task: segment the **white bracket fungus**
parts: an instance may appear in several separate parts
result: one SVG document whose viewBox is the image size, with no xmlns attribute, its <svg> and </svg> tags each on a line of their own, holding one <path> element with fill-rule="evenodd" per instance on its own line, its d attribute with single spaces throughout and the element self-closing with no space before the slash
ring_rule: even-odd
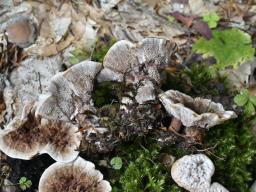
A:
<svg viewBox="0 0 256 192">
<path fill-rule="evenodd" d="M 168 40 L 157 38 L 147 38 L 136 44 L 134 44 L 126 40 L 119 41 L 112 46 L 109 50 L 104 58 L 103 64 L 104 68 L 100 73 L 98 77 L 98 82 L 107 81 L 116 81 L 120 82 L 125 81 L 126 84 L 131 84 L 137 87 L 137 94 L 135 97 L 138 103 L 142 104 L 147 101 L 155 100 L 155 89 L 154 84 L 160 84 L 160 77 L 159 70 L 169 64 L 171 60 L 171 56 L 174 50 L 176 45 Z"/>
<path fill-rule="evenodd" d="M 224 188 L 220 183 L 214 182 L 211 186 L 211 178 L 214 173 L 215 169 L 214 165 L 212 162 L 206 155 L 202 154 L 197 154 L 193 155 L 188 155 L 184 156 L 176 161 L 173 165 L 171 169 L 171 174 L 173 179 L 180 187 L 184 188 L 190 192 L 228 192 L 228 190 Z"/>
<path fill-rule="evenodd" d="M 178 91 L 173 90 L 169 90 L 159 95 L 160 100 L 168 113 L 176 118 L 181 120 L 182 124 L 187 127 L 194 126 L 204 128 L 209 128 L 222 123 L 227 120 L 232 118 L 236 118 L 235 112 L 231 111 L 225 111 L 223 107 L 220 103 L 216 103 L 208 99 L 204 99 L 199 97 L 193 98 L 185 94 Z"/>
<path fill-rule="evenodd" d="M 95 169 L 95 165 L 94 164 L 79 157 L 75 161 L 68 163 L 63 163 L 57 162 L 52 165 L 45 170 L 40 179 L 39 184 L 39 192 L 63 192 L 84 191 L 110 192 L 112 189 L 108 181 L 103 180 L 103 176 L 101 172 Z"/>
<path fill-rule="evenodd" d="M 55 119 L 59 120 L 68 121 L 73 120 L 77 115 L 87 111 L 91 111 L 94 110 L 91 99 L 91 93 L 93 89 L 94 78 L 101 68 L 101 64 L 96 62 L 88 61 L 84 61 L 70 68 L 64 72 L 59 73 L 53 77 L 50 83 L 49 90 L 49 95 L 45 96 L 39 103 L 36 113 L 37 116 L 41 116 L 47 119 Z"/>
</svg>

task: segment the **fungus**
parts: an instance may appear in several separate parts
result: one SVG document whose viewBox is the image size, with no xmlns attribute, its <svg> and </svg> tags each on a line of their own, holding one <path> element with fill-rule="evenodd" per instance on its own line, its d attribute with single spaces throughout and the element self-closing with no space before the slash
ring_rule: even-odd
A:
<svg viewBox="0 0 256 192">
<path fill-rule="evenodd" d="M 173 90 L 169 90 L 159 95 L 160 100 L 168 113 L 176 118 L 181 120 L 182 124 L 187 127 L 192 127 L 192 126 L 204 128 L 209 128 L 222 123 L 227 120 L 232 118 L 236 118 L 235 112 L 231 111 L 225 111 L 223 107 L 220 103 L 216 103 L 208 99 L 204 99 L 199 97 L 193 98 L 185 94 L 178 91 Z"/>
<path fill-rule="evenodd" d="M 94 164 L 79 157 L 75 161 L 68 163 L 63 163 L 57 162 L 55 163 L 45 170 L 40 179 L 39 184 L 39 192 L 66 192 L 81 191 L 110 192 L 112 188 L 111 187 L 108 181 L 103 180 L 103 176 L 101 172 L 95 169 L 95 165 Z"/>
<path fill-rule="evenodd" d="M 179 159 L 175 162 L 174 163 L 171 169 L 171 173 L 172 177 L 177 184 L 181 187 L 182 187 L 191 192 L 205 191 L 205 190 L 210 188 L 211 180 L 212 175 L 213 175 L 215 170 L 214 166 L 212 162 L 208 157 L 203 154 L 197 154 L 195 155 L 187 155 Z"/>
<path fill-rule="evenodd" d="M 54 76 L 51 80 L 49 88 L 49 94 L 43 97 L 42 96 L 35 114 L 38 116 L 41 116 L 47 119 L 55 119 L 59 120 L 68 121 L 75 119 L 76 116 L 85 112 L 94 110 L 91 99 L 91 93 L 93 90 L 93 86 L 94 78 L 101 68 L 101 64 L 96 62 L 88 61 L 84 61 L 70 68 L 64 72 L 59 73 Z"/>
<path fill-rule="evenodd" d="M 70 123 L 59 121 L 50 120 L 42 119 L 40 120 L 35 118 L 33 113 L 31 112 L 31 108 L 25 106 L 21 117 L 17 117 L 12 120 L 8 125 L 6 129 L 0 131 L 0 150 L 2 151 L 7 155 L 13 158 L 17 158 L 27 160 L 32 158 L 38 154 L 48 153 L 51 157 L 57 161 L 66 162 L 72 161 L 77 157 L 79 152 L 77 150 L 80 144 L 82 136 L 79 131 L 78 127 Z"/>
<path fill-rule="evenodd" d="M 116 81 L 121 82 L 123 81 L 127 84 L 132 84 L 137 92 L 135 97 L 138 103 L 142 104 L 148 101 L 151 101 L 155 99 L 155 84 L 160 85 L 160 75 L 159 73 L 160 69 L 170 64 L 172 54 L 175 49 L 175 44 L 165 39 L 155 38 L 144 38 L 140 43 L 134 44 L 126 40 L 119 41 L 112 46 L 109 50 L 104 58 L 103 64 L 104 68 L 100 73 L 98 77 L 98 82 L 107 81 Z"/>
<path fill-rule="evenodd" d="M 11 20 L 7 26 L 6 31 L 6 32 L 8 36 L 8 40 L 13 43 L 23 48 L 26 47 L 27 47 L 32 44 L 35 40 L 36 36 L 36 28 L 35 26 L 30 19 L 23 17 L 19 17 Z"/>
</svg>

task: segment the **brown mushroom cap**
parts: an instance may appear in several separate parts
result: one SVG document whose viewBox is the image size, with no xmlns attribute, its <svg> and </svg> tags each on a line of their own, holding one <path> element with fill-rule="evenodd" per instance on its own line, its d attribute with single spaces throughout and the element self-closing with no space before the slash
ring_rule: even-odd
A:
<svg viewBox="0 0 256 192">
<path fill-rule="evenodd" d="M 35 26 L 30 19 L 22 17 L 20 18 L 14 18 L 8 25 L 6 29 L 7 34 L 8 36 L 8 40 L 13 43 L 21 47 L 26 47 L 30 45 L 30 44 L 34 42 L 36 33 L 36 29 Z"/>
<path fill-rule="evenodd" d="M 52 165 L 45 170 L 40 179 L 39 184 L 39 192 L 71 192 L 75 191 L 102 192 L 111 192 L 111 187 L 108 181 L 103 180 L 103 176 L 100 171 L 96 170 L 94 164 L 79 157 L 75 161 L 67 163 L 63 163 L 57 162 Z"/>
</svg>

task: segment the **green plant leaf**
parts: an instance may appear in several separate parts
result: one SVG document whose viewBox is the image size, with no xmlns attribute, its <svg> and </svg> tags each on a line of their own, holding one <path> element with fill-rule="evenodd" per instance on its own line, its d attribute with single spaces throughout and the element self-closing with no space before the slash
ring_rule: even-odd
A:
<svg viewBox="0 0 256 192">
<path fill-rule="evenodd" d="M 248 102 L 249 98 L 249 91 L 247 90 L 242 90 L 239 94 L 234 97 L 234 102 L 239 106 L 243 106 Z"/>
<path fill-rule="evenodd" d="M 220 20 L 220 18 L 217 14 L 216 12 L 211 12 L 203 16 L 203 21 L 207 22 L 209 27 L 212 28 L 216 28 L 219 20 Z"/>
<path fill-rule="evenodd" d="M 122 159 L 119 157 L 113 157 L 110 162 L 111 165 L 113 169 L 114 169 L 118 170 L 122 168 L 122 163 L 123 165 Z"/>
<path fill-rule="evenodd" d="M 237 67 L 238 64 L 243 63 L 249 60 L 252 60 L 254 56 L 255 50 L 252 46 L 252 42 L 251 37 L 249 34 L 242 31 L 238 29 L 231 29 L 223 31 L 216 31 L 218 30 L 213 31 L 213 38 L 210 40 L 203 38 L 198 39 L 193 46 L 193 51 L 197 53 L 203 54 L 204 57 L 215 57 L 217 66 L 220 70 L 229 66 Z"/>
<path fill-rule="evenodd" d="M 245 106 L 244 110 L 246 115 L 249 116 L 253 115 L 255 113 L 255 109 L 254 105 L 250 102 L 248 102 Z"/>
<path fill-rule="evenodd" d="M 250 96 L 250 98 L 249 99 L 252 104 L 256 107 L 256 96 Z"/>
<path fill-rule="evenodd" d="M 32 181 L 27 179 L 26 177 L 21 177 L 19 181 L 19 185 L 22 190 L 25 190 L 31 187 L 32 185 Z"/>
</svg>

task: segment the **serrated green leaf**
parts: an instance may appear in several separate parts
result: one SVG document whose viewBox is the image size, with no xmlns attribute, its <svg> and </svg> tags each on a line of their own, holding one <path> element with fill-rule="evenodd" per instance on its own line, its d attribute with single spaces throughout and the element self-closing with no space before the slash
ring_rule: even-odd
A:
<svg viewBox="0 0 256 192">
<path fill-rule="evenodd" d="M 239 106 L 244 106 L 249 100 L 249 91 L 248 93 L 245 89 L 244 91 L 242 91 L 237 95 L 234 97 L 234 102 Z"/>
<path fill-rule="evenodd" d="M 245 109 L 244 110 L 246 115 L 249 116 L 253 115 L 255 113 L 255 109 L 254 105 L 250 102 L 249 102 L 245 105 Z"/>
<path fill-rule="evenodd" d="M 252 42 L 251 37 L 249 34 L 242 31 L 238 29 L 230 29 L 223 31 L 216 31 L 218 30 L 213 31 L 213 35 L 212 39 L 208 40 L 204 38 L 197 40 L 193 46 L 193 50 L 194 52 L 203 54 L 204 57 L 213 57 L 216 59 L 217 63 L 216 63 L 218 68 L 221 69 L 225 68 L 229 66 L 237 67 L 237 65 L 253 59 L 254 57 L 255 50 L 252 46 Z"/>
<path fill-rule="evenodd" d="M 256 96 L 250 96 L 249 100 L 250 100 L 251 103 L 255 106 L 256 106 Z"/>
<path fill-rule="evenodd" d="M 203 21 L 204 21 L 209 24 L 207 25 L 211 28 L 216 28 L 219 20 L 220 20 L 220 18 L 217 14 L 216 12 L 212 12 L 210 13 L 209 13 L 203 16 Z"/>
</svg>

